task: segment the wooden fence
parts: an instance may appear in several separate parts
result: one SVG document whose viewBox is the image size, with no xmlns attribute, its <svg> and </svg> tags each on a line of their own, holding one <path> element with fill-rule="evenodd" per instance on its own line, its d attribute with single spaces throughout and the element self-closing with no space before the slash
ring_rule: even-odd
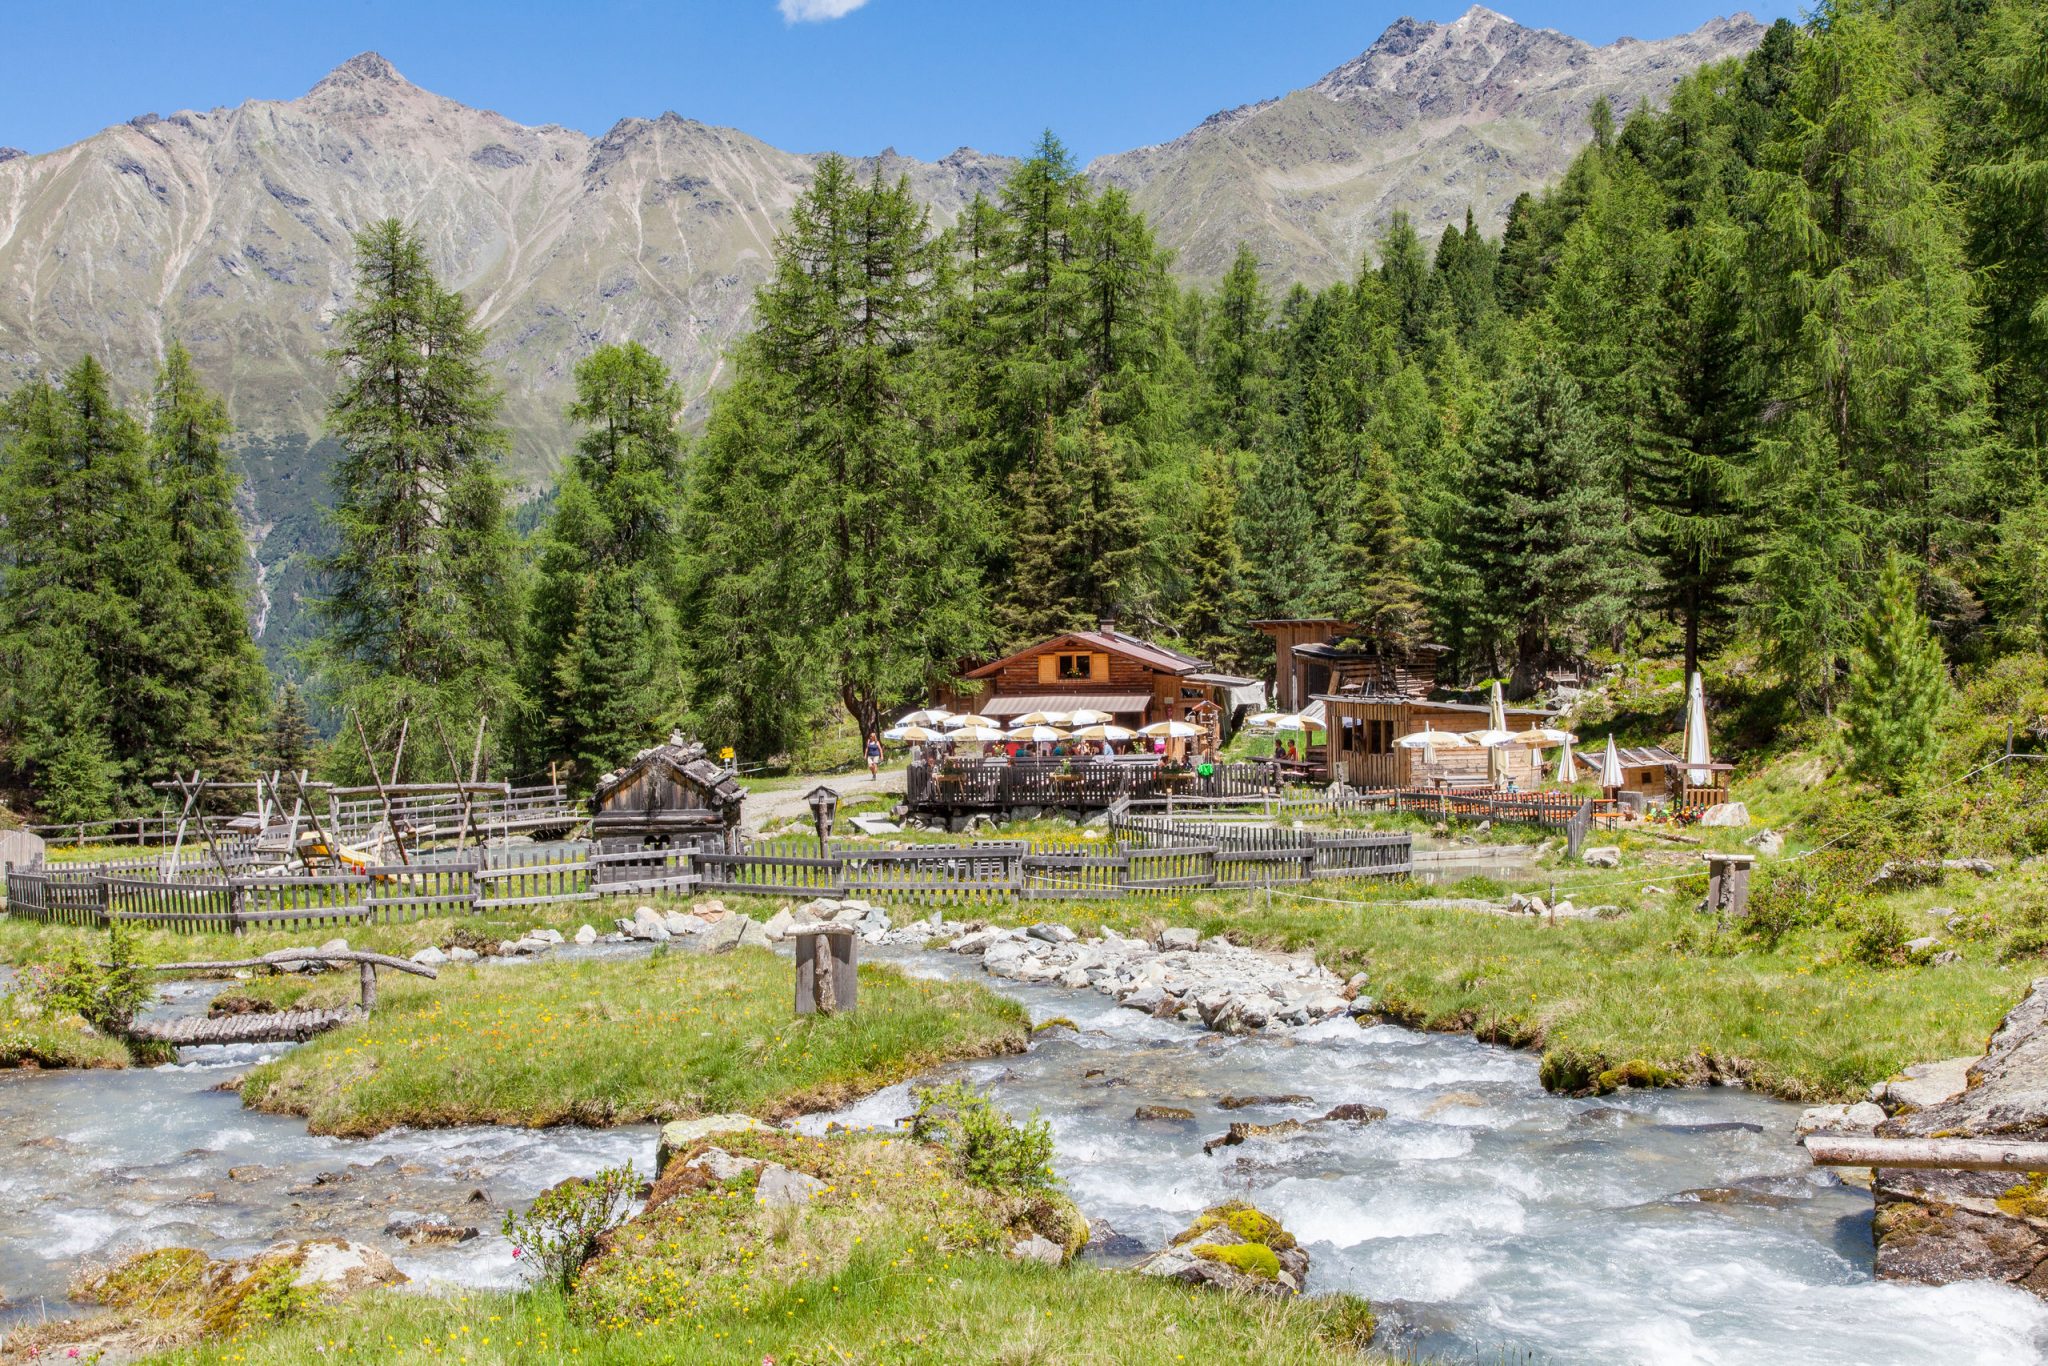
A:
<svg viewBox="0 0 2048 1366">
<path fill-rule="evenodd" d="M 1186 769 L 1172 770 L 1151 759 L 1078 760 L 1070 765 L 1056 759 L 986 759 L 949 760 L 935 765 L 921 760 L 911 762 L 906 775 L 906 800 L 911 810 L 952 813 L 1032 807 L 1102 809 L 1124 798 L 1162 801 L 1179 797 L 1257 799 L 1279 791 L 1275 768 L 1269 763 L 1216 763 L 1208 776 Z"/>
</svg>

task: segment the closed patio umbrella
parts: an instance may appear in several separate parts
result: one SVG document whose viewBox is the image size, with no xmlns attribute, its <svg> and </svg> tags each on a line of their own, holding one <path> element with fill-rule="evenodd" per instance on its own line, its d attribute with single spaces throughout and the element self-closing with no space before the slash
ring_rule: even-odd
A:
<svg viewBox="0 0 2048 1366">
<path fill-rule="evenodd" d="M 1706 721 L 1702 673 L 1696 670 L 1690 676 L 1682 746 L 1682 757 L 1687 765 L 1686 782 L 1688 786 L 1703 787 L 1710 781 L 1711 771 L 1707 766 L 1712 762 Z"/>
<path fill-rule="evenodd" d="M 1564 731 L 1564 741 L 1560 750 L 1560 756 L 1554 779 L 1559 785 L 1568 785 L 1577 780 L 1572 747 L 1576 737 Z"/>
<path fill-rule="evenodd" d="M 1489 730 L 1495 732 L 1506 732 L 1505 709 L 1500 681 L 1496 679 L 1491 683 L 1489 691 Z M 1496 788 L 1503 786 L 1506 778 L 1505 754 L 1500 751 L 1500 741 L 1480 741 L 1488 746 L 1489 782 Z"/>
<path fill-rule="evenodd" d="M 1600 785 L 1611 796 L 1623 786 L 1624 780 L 1621 764 L 1612 734 L 1607 739 L 1601 768 Z"/>
</svg>

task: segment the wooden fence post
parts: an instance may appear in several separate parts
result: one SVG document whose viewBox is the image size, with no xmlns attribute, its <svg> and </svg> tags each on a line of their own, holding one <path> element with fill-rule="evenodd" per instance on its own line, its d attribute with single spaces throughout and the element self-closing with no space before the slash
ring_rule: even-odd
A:
<svg viewBox="0 0 2048 1366">
<path fill-rule="evenodd" d="M 827 1015 L 853 1011 L 857 1005 L 857 936 L 851 925 L 822 924 L 804 927 L 798 932 L 796 948 L 795 1013 L 800 1016 L 816 1013 Z"/>
<path fill-rule="evenodd" d="M 1703 855 L 1709 868 L 1707 909 L 1717 916 L 1739 921 L 1746 915 L 1749 874 L 1756 856 L 1748 852 L 1734 853 L 1709 852 Z"/>
</svg>

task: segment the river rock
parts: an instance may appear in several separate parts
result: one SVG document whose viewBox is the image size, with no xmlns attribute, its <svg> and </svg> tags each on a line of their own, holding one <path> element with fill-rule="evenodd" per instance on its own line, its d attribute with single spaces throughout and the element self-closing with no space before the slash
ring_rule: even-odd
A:
<svg viewBox="0 0 2048 1366">
<path fill-rule="evenodd" d="M 1216 1103 L 1225 1110 L 1235 1110 L 1254 1107 L 1266 1107 L 1313 1103 L 1312 1097 L 1296 1093 L 1280 1094 L 1259 1094 L 1243 1096 L 1228 1093 Z"/>
<path fill-rule="evenodd" d="M 1802 1138 L 1810 1134 L 1869 1134 L 1887 1117 L 1882 1108 L 1869 1100 L 1850 1105 L 1840 1104 L 1807 1108 L 1795 1125 L 1795 1135 Z"/>
<path fill-rule="evenodd" d="M 1192 1122 L 1194 1118 L 1193 1112 L 1185 1108 L 1162 1105 L 1142 1105 L 1135 1109 L 1132 1119 L 1142 1121 Z"/>
<path fill-rule="evenodd" d="M 1874 1179 L 1876 1263 L 1879 1276 L 1933 1284 L 1982 1279 L 2005 1281 L 2048 1299 L 2048 1203 L 2016 1173 L 1880 1168 Z M 2048 1142 L 2048 978 L 2041 978 L 1994 1032 L 1985 1056 L 1964 1069 L 1968 1088 L 1939 1100 L 1933 1094 L 1952 1085 L 1957 1060 L 1921 1066 L 1922 1074 L 1883 1084 L 1886 1104 L 1916 1105 L 1915 1094 L 1929 1103 L 1888 1118 L 1877 1130 L 1878 1137 L 1950 1137 Z"/>
<path fill-rule="evenodd" d="M 1126 1008 L 1148 1012 L 1154 1010 L 1166 1000 L 1166 993 L 1158 984 L 1150 982 L 1135 983 L 1119 999 L 1119 1004 Z"/>
<path fill-rule="evenodd" d="M 299 1288 L 318 1287 L 331 1294 L 349 1295 L 377 1287 L 404 1284 L 408 1279 L 385 1254 L 369 1246 L 340 1238 L 317 1238 L 301 1242 L 275 1244 L 253 1261 L 255 1270 L 277 1260 L 289 1260 L 298 1268 L 292 1284 Z"/>
<path fill-rule="evenodd" d="M 1759 854 L 1767 858 L 1777 857 L 1782 851 L 1784 846 L 1784 837 L 1782 833 L 1767 826 L 1764 830 L 1744 841 L 1744 844 L 1755 849 Z"/>
<path fill-rule="evenodd" d="M 741 947 L 772 948 L 772 942 L 766 934 L 761 924 L 744 915 L 730 915 L 721 920 L 702 936 L 704 951 L 711 953 L 725 953 Z"/>
<path fill-rule="evenodd" d="M 474 1226 L 458 1226 L 431 1220 L 394 1221 L 385 1226 L 384 1233 L 411 1246 L 440 1246 L 461 1244 L 477 1238 L 481 1232 Z"/>
<path fill-rule="evenodd" d="M 1182 927 L 1175 927 L 1162 930 L 1159 936 L 1159 947 L 1162 952 L 1197 949 L 1201 941 L 1200 933 L 1197 929 Z"/>
<path fill-rule="evenodd" d="M 528 931 L 522 938 L 540 941 L 552 946 L 561 945 L 564 941 L 564 936 L 558 931 L 552 928 L 541 928 Z"/>
<path fill-rule="evenodd" d="M 411 956 L 411 961 L 426 966 L 438 966 L 448 962 L 448 955 L 439 948 L 434 946 L 429 946 L 418 951 Z"/>
<path fill-rule="evenodd" d="M 775 1208 L 801 1206 L 826 1189 L 826 1183 L 815 1177 L 775 1163 L 768 1163 L 761 1167 L 755 1190 L 755 1202 L 765 1208 Z"/>
<path fill-rule="evenodd" d="M 719 1134 L 763 1129 L 769 1127 L 749 1115 L 737 1113 L 725 1113 L 669 1122 L 662 1127 L 657 1143 L 656 1162 L 657 1177 L 677 1155 L 704 1139 Z"/>
<path fill-rule="evenodd" d="M 1582 854 L 1582 861 L 1586 866 L 1601 868 L 1617 868 L 1620 862 L 1620 851 L 1618 846 L 1598 846 L 1585 849 Z"/>
<path fill-rule="evenodd" d="M 676 938 L 698 935 L 708 930 L 713 922 L 705 919 L 695 913 L 669 912 L 664 918 L 664 926 L 669 932 L 671 936 Z"/>
<path fill-rule="evenodd" d="M 1164 1250 L 1143 1259 L 1134 1269 L 1141 1274 L 1164 1277 L 1203 1287 L 1282 1297 L 1301 1293 L 1309 1274 L 1309 1257 L 1277 1221 L 1242 1202 L 1231 1202 L 1208 1209 Z"/>
<path fill-rule="evenodd" d="M 716 1146 L 705 1148 L 685 1164 L 685 1168 L 703 1171 L 713 1179 L 721 1181 L 734 1180 L 746 1173 L 759 1170 L 764 1164 L 761 1159 L 736 1155 Z"/>
<path fill-rule="evenodd" d="M 1204 1154 L 1211 1154 L 1220 1147 L 1238 1145 L 1254 1138 L 1279 1137 L 1300 1132 L 1307 1127 L 1303 1121 L 1290 1119 L 1271 1124 L 1262 1124 L 1246 1122 L 1232 1122 L 1224 1134 L 1206 1140 L 1203 1145 Z"/>
<path fill-rule="evenodd" d="M 1382 1107 L 1353 1102 L 1337 1105 L 1320 1117 L 1319 1123 L 1344 1122 L 1365 1124 L 1378 1122 L 1388 1117 L 1388 1111 Z"/>
<path fill-rule="evenodd" d="M 1029 926 L 1025 932 L 1031 938 L 1050 943 L 1065 943 L 1072 942 L 1078 938 L 1075 932 L 1065 925 L 1046 923 Z"/>
<path fill-rule="evenodd" d="M 579 928 L 575 934 L 574 941 L 578 946 L 588 946 L 597 942 L 599 936 L 594 927 L 586 923 Z"/>
<path fill-rule="evenodd" d="M 1065 1261 L 1065 1251 L 1060 1245 L 1038 1234 L 1033 1235 L 1015 1243 L 1008 1249 L 1007 1255 L 1014 1260 L 1035 1262 L 1051 1266 L 1059 1266 Z"/>
<path fill-rule="evenodd" d="M 459 945 L 455 945 L 446 949 L 445 953 L 447 962 L 462 963 L 479 961 L 481 955 L 475 950 Z"/>
<path fill-rule="evenodd" d="M 1979 1060 L 1973 1057 L 1960 1057 L 1909 1065 L 1900 1078 L 1873 1085 L 1870 1097 L 1872 1101 L 1892 1106 L 1925 1109 L 1941 1105 L 1964 1092 L 1970 1083 L 1970 1069 Z"/>
<path fill-rule="evenodd" d="M 1739 801 L 1720 803 L 1707 807 L 1697 821 L 1702 827 L 1725 828 L 1740 828 L 1750 825 L 1750 817 L 1745 804 Z"/>
</svg>

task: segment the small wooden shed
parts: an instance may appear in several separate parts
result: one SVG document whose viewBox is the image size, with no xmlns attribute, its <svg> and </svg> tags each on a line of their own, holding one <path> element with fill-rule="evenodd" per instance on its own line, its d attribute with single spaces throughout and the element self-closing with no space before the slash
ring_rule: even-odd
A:
<svg viewBox="0 0 2048 1366">
<path fill-rule="evenodd" d="M 629 763 L 599 779 L 593 797 L 592 838 L 608 851 L 631 849 L 690 849 L 710 853 L 739 851 L 739 830 L 744 791 L 732 773 L 709 759 L 703 746 L 674 732 L 666 743 L 639 752 Z"/>
</svg>

